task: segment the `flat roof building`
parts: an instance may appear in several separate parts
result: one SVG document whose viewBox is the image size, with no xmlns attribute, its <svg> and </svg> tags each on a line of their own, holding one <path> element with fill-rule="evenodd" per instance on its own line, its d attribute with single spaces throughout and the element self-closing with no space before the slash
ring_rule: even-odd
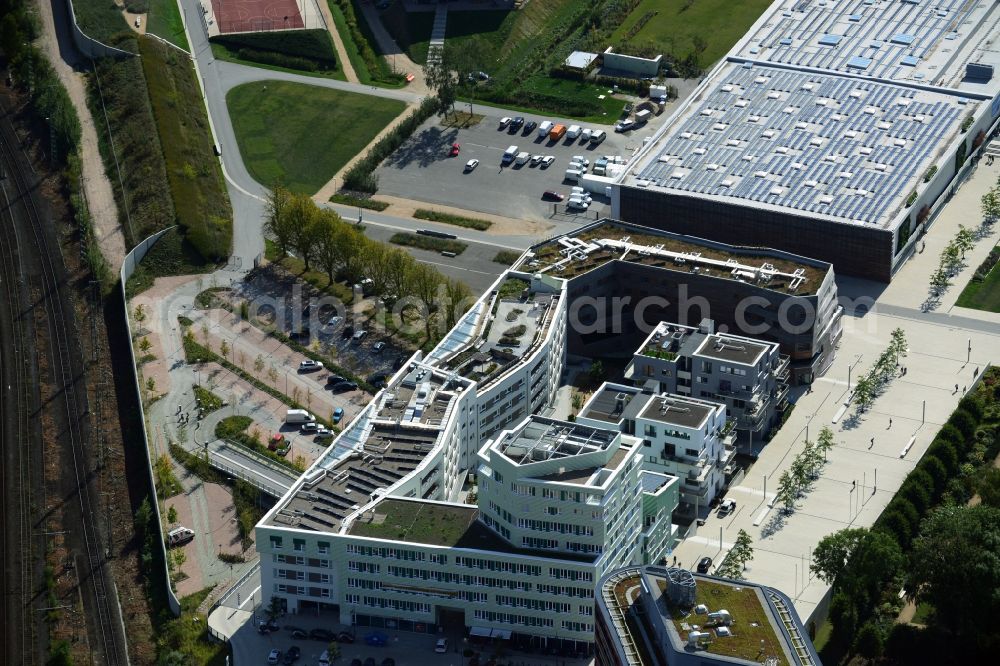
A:
<svg viewBox="0 0 1000 666">
<path fill-rule="evenodd" d="M 599 582 L 597 597 L 597 663 L 603 666 L 686 666 L 749 664 L 768 664 L 772 666 L 818 666 L 820 661 L 788 597 L 777 590 L 747 582 L 716 578 L 676 568 L 647 566 L 623 568 L 608 574 Z"/>
<path fill-rule="evenodd" d="M 974 5 L 958 0 L 935 3 L 862 0 L 851 5 L 778 0 L 629 164 L 613 193 L 613 214 L 626 221 L 736 244 L 773 247 L 831 262 L 840 273 L 888 281 L 937 201 L 1000 116 L 997 79 L 967 76 L 969 63 L 991 63 L 997 59 L 989 46 L 1000 34 L 993 3 Z"/>
</svg>

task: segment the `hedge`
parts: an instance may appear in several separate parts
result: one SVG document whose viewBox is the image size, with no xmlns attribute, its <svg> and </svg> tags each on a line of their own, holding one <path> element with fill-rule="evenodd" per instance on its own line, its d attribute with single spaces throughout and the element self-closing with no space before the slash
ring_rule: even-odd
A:
<svg viewBox="0 0 1000 666">
<path fill-rule="evenodd" d="M 318 68 L 317 63 L 305 58 L 287 55 L 275 52 L 258 50 L 249 48 L 242 48 L 237 51 L 237 55 L 240 59 L 248 61 L 277 66 L 290 69 L 313 72 Z"/>
<path fill-rule="evenodd" d="M 237 53 L 243 49 L 280 55 L 306 60 L 315 63 L 315 68 L 327 70 L 337 68 L 336 52 L 330 35 L 326 30 L 314 29 L 312 30 L 302 30 L 222 35 L 211 38 L 212 42 L 220 44 Z"/>
<path fill-rule="evenodd" d="M 438 99 L 429 96 L 423 100 L 418 108 L 382 138 L 359 160 L 345 174 L 343 184 L 344 189 L 365 193 L 375 193 L 378 188 L 378 180 L 374 173 L 375 169 L 407 140 L 419 126 L 434 114 L 439 108 Z"/>
</svg>

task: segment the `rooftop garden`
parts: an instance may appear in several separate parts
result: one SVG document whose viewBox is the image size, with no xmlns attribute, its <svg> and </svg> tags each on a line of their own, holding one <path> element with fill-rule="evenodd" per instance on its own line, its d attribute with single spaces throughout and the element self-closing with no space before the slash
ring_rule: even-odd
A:
<svg viewBox="0 0 1000 666">
<path fill-rule="evenodd" d="M 527 280 L 515 277 L 508 277 L 500 286 L 498 290 L 497 300 L 512 299 L 519 299 L 524 291 L 529 288 L 530 284 Z"/>
<path fill-rule="evenodd" d="M 669 351 L 662 349 L 661 344 L 649 344 L 643 351 L 643 355 L 669 361 L 674 361 L 678 356 L 676 352 Z"/>
<path fill-rule="evenodd" d="M 771 623 L 766 609 L 755 588 L 732 584 L 714 582 L 698 579 L 697 583 L 695 604 L 705 604 L 711 613 L 723 609 L 729 611 L 733 621 L 729 628 L 733 635 L 725 637 L 712 637 L 705 647 L 707 652 L 757 662 L 773 657 L 777 665 L 788 664 L 782 644 Z M 694 609 L 669 608 L 674 627 L 683 641 L 696 624 L 703 631 L 707 631 L 706 626 L 709 622 L 707 616 L 694 614 Z M 665 581 L 658 581 L 661 589 L 665 589 Z"/>
<path fill-rule="evenodd" d="M 477 511 L 471 507 L 459 507 L 432 503 L 397 500 L 385 500 L 374 507 L 375 519 L 367 522 L 368 513 L 352 525 L 350 533 L 356 536 L 396 540 L 440 546 L 455 546 L 466 532 L 475 518 Z"/>
</svg>

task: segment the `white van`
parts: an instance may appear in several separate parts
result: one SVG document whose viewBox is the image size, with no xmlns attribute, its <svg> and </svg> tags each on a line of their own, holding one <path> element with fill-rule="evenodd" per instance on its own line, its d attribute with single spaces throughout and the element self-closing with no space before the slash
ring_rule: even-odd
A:
<svg viewBox="0 0 1000 666">
<path fill-rule="evenodd" d="M 543 121 L 538 127 L 538 136 L 542 138 L 546 138 L 554 125 L 553 121 Z"/>
<path fill-rule="evenodd" d="M 567 203 L 568 208 L 574 208 L 578 209 L 585 210 L 589 207 L 589 203 L 581 199 L 577 198 L 570 198 Z"/>
<path fill-rule="evenodd" d="M 582 173 L 580 170 L 571 168 L 566 170 L 564 175 L 564 179 L 574 182 L 579 182 L 582 175 Z"/>
<path fill-rule="evenodd" d="M 302 409 L 288 409 L 286 413 L 285 422 L 289 424 L 300 424 L 315 421 L 315 417 L 307 411 Z"/>
<path fill-rule="evenodd" d="M 586 173 L 587 169 L 585 165 L 581 163 L 575 161 L 571 161 L 568 165 L 568 170 L 574 170 L 579 171 L 582 173 Z"/>
<path fill-rule="evenodd" d="M 177 546 L 192 540 L 195 536 L 195 532 L 189 528 L 183 527 L 177 527 L 168 532 L 166 540 L 169 547 Z"/>
<path fill-rule="evenodd" d="M 324 650 L 320 656 L 317 662 L 317 666 L 330 666 L 331 662 L 328 650 Z"/>
<path fill-rule="evenodd" d="M 577 125 L 571 125 L 567 130 L 566 137 L 570 139 L 575 139 L 579 137 L 582 131 L 581 126 Z"/>
<path fill-rule="evenodd" d="M 516 158 L 515 165 L 522 166 L 528 162 L 531 158 L 530 153 L 526 152 L 520 152 Z"/>
<path fill-rule="evenodd" d="M 518 148 L 516 145 L 512 145 L 507 148 L 503 155 L 502 164 L 508 164 L 514 160 L 518 153 Z"/>
</svg>

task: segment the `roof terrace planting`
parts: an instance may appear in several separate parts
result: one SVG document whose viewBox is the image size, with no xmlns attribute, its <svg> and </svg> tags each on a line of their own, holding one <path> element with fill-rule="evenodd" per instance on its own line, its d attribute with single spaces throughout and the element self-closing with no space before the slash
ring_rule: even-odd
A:
<svg viewBox="0 0 1000 666">
<path fill-rule="evenodd" d="M 607 220 L 575 234 L 559 237 L 536 246 L 517 269 L 569 280 L 613 261 L 624 261 L 682 273 L 693 273 L 748 283 L 770 290 L 801 295 L 815 294 L 829 269 L 824 263 L 798 260 L 757 248 L 738 248 L 646 228 Z"/>
</svg>

